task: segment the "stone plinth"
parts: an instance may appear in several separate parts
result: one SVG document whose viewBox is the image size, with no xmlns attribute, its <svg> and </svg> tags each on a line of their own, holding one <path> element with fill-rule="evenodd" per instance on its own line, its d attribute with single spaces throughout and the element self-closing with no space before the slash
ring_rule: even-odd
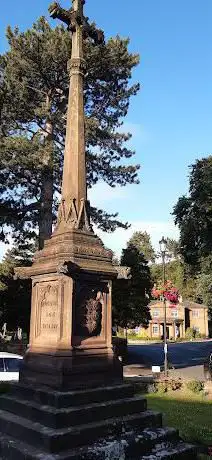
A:
<svg viewBox="0 0 212 460">
<path fill-rule="evenodd" d="M 25 356 L 23 368 L 20 374 L 20 382 L 49 386 L 60 389 L 73 389 L 111 383 L 120 383 L 122 379 L 122 367 L 119 361 L 113 356 L 111 340 L 111 288 L 112 280 L 117 274 L 111 262 L 111 251 L 105 249 L 100 239 L 91 232 L 77 230 L 63 233 L 55 232 L 50 240 L 46 241 L 44 249 L 36 254 L 32 267 L 18 270 L 19 277 L 23 269 L 23 276 L 32 276 L 32 294 L 30 336 L 29 348 Z"/>
</svg>

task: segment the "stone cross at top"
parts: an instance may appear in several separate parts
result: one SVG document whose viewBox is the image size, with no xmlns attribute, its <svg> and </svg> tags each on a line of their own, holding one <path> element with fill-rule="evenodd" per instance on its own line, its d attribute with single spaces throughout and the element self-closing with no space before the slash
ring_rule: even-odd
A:
<svg viewBox="0 0 212 460">
<path fill-rule="evenodd" d="M 68 68 L 70 73 L 70 80 L 69 97 L 67 115 L 66 137 L 65 146 L 61 202 L 59 206 L 57 225 L 55 232 L 60 233 L 77 230 L 90 231 L 91 229 L 89 221 L 89 208 L 87 200 L 86 173 L 85 148 L 85 136 L 84 99 L 84 76 L 86 68 L 86 64 L 83 55 L 83 38 L 91 38 L 95 44 L 104 44 L 104 35 L 102 31 L 97 29 L 94 25 L 90 25 L 87 18 L 83 15 L 83 7 L 86 0 L 72 0 L 72 8 L 65 10 L 56 2 L 50 5 L 49 10 L 50 14 L 53 19 L 58 19 L 65 23 L 72 35 L 72 43 L 71 58 L 68 64 Z"/>
<path fill-rule="evenodd" d="M 82 31 L 85 38 L 89 36 L 94 40 L 95 44 L 104 44 L 104 33 L 100 29 L 96 29 L 94 25 L 89 25 L 88 18 L 84 16 L 83 11 L 83 7 L 85 3 L 85 0 L 72 0 L 73 7 L 68 10 L 61 8 L 59 4 L 55 2 L 50 5 L 49 10 L 50 14 L 53 19 L 59 19 L 66 24 L 67 24 L 68 28 L 72 33 L 76 31 L 76 26 L 84 26 Z"/>
</svg>

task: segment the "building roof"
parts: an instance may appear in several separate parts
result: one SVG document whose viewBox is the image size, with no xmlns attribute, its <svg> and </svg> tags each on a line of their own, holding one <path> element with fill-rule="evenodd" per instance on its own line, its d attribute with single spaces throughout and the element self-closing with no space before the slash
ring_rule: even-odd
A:
<svg viewBox="0 0 212 460">
<path fill-rule="evenodd" d="M 179 304 L 179 305 L 186 308 L 195 309 L 200 309 L 205 308 L 203 309 L 208 309 L 208 306 L 204 305 L 205 304 L 201 304 L 188 300 L 186 300 Z M 163 301 L 159 300 L 152 300 L 149 304 L 148 306 L 151 307 L 158 306 L 158 307 L 163 305 Z M 176 306 L 177 308 L 177 305 Z"/>
<path fill-rule="evenodd" d="M 186 308 L 197 309 L 202 309 L 200 308 L 208 309 L 208 306 L 204 305 L 205 304 L 201 304 L 191 301 L 187 300 L 186 302 L 186 300 L 182 302 L 182 305 L 186 307 Z"/>
</svg>

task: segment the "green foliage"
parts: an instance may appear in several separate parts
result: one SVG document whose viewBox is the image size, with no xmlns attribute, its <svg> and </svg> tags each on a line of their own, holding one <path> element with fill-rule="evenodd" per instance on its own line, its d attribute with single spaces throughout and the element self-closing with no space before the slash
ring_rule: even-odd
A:
<svg viewBox="0 0 212 460">
<path fill-rule="evenodd" d="M 198 394 L 199 393 L 203 391 L 204 389 L 204 383 L 201 381 L 195 380 L 191 380 L 193 381 L 188 381 L 186 384 L 187 389 L 194 393 Z"/>
<path fill-rule="evenodd" d="M 185 273 L 184 277 L 185 281 L 184 292 L 182 290 L 182 295 L 186 294 L 186 298 L 209 306 L 209 316 L 212 312 L 212 240 L 211 236 L 212 220 L 212 204 L 211 200 L 212 192 L 212 155 L 197 161 L 191 166 L 189 194 L 188 197 L 183 196 L 179 199 L 174 209 L 175 222 L 179 225 L 180 233 L 180 246 L 182 255 L 185 263 Z"/>
<path fill-rule="evenodd" d="M 181 389 L 182 387 L 182 381 L 179 379 L 165 379 L 167 380 L 163 380 L 154 383 L 155 390 L 152 392 L 157 393 L 155 392 L 162 393 L 160 394 L 166 393 L 169 391 L 176 391 Z"/>
<path fill-rule="evenodd" d="M 149 300 L 148 296 L 151 292 L 152 284 L 148 264 L 141 253 L 139 253 L 138 249 L 129 243 L 128 243 L 127 248 L 122 251 L 121 265 L 130 267 L 131 271 L 131 278 L 127 280 L 116 280 L 113 284 L 113 321 L 121 327 L 133 328 L 140 325 L 147 326 L 150 318 L 150 315 L 148 306 Z"/>
<path fill-rule="evenodd" d="M 189 327 L 189 328 L 186 329 L 186 331 L 185 335 L 186 339 L 191 340 L 195 338 L 196 332 L 194 329 Z"/>
<path fill-rule="evenodd" d="M 212 273 L 207 274 L 201 273 L 197 279 L 197 284 L 196 291 L 197 289 L 197 294 L 200 300 L 206 305 L 210 307 L 212 307 Z"/>
<path fill-rule="evenodd" d="M 41 17 L 30 29 L 22 33 L 17 27 L 13 30 L 9 27 L 7 31 L 9 51 L 0 57 L 0 73 L 3 78 L 0 85 L 0 114 L 1 118 L 0 139 L 1 158 L 0 163 L 0 175 L 1 239 L 7 239 L 8 224 L 12 230 L 12 237 L 19 243 L 36 237 L 36 230 L 39 230 L 39 243 L 42 248 L 43 239 L 51 233 L 52 221 L 55 221 L 58 194 L 60 190 L 64 145 L 69 79 L 67 68 L 67 62 L 70 57 L 71 47 L 70 35 L 63 26 L 51 28 L 46 19 Z M 130 133 L 121 132 L 120 128 L 127 113 L 131 97 L 137 93 L 139 85 L 130 83 L 133 70 L 139 62 L 139 56 L 128 51 L 129 40 L 117 37 L 108 40 L 105 46 L 93 46 L 89 40 L 85 42 L 85 58 L 87 66 L 87 75 L 84 94 L 85 110 L 87 173 L 87 183 L 90 188 L 100 180 L 104 181 L 112 187 L 118 184 L 122 186 L 138 182 L 137 170 L 139 166 L 126 163 L 135 153 L 125 144 L 131 137 Z M 101 228 L 113 231 L 118 225 L 126 229 L 128 224 L 121 223 L 117 218 L 117 214 L 109 214 L 102 210 L 91 208 L 92 220 Z"/>
<path fill-rule="evenodd" d="M 178 259 L 172 260 L 166 263 L 166 279 L 169 279 L 178 290 L 183 299 L 195 301 L 199 302 L 199 299 L 196 288 L 197 281 L 196 276 L 191 276 L 190 272 L 186 264 L 179 257 Z M 158 286 L 158 285 L 162 284 L 162 279 L 163 269 L 162 264 L 153 264 L 150 268 L 152 279 L 154 283 Z"/>
<path fill-rule="evenodd" d="M 180 258 L 180 246 L 179 241 L 177 241 L 168 237 L 167 239 L 166 250 L 168 257 L 168 258 L 172 259 L 176 259 Z"/>
<path fill-rule="evenodd" d="M 162 381 L 160 382 L 158 382 L 156 386 L 157 390 L 157 392 L 162 393 L 162 394 L 167 392 L 168 390 L 168 382 Z"/>
<path fill-rule="evenodd" d="M 156 254 L 153 248 L 151 241 L 150 235 L 146 232 L 145 232 L 138 231 L 134 232 L 127 245 L 131 245 L 135 247 L 139 252 L 139 253 L 143 254 L 144 258 L 149 262 L 149 261 L 154 262 L 156 257 Z"/>
<path fill-rule="evenodd" d="M 182 385 L 182 381 L 179 379 L 171 379 L 169 382 L 169 386 L 172 391 L 175 391 L 181 389 L 183 384 Z"/>
<path fill-rule="evenodd" d="M 18 251 L 15 249 L 9 250 L 0 264 L 0 313 L 1 323 L 6 322 L 10 330 L 15 330 L 19 325 L 25 331 L 29 330 L 31 295 L 31 280 L 26 280 L 14 279 L 14 268 L 17 266 L 26 266 L 31 264 L 32 258 L 33 248 L 31 248 L 31 252 L 28 247 L 27 250 Z"/>
<path fill-rule="evenodd" d="M 196 285 L 196 295 L 200 302 L 208 306 L 209 310 L 209 317 L 211 317 L 212 319 L 212 257 L 210 254 L 207 258 L 202 258 L 200 268 L 201 266 L 200 272 L 197 278 Z"/>
<path fill-rule="evenodd" d="M 194 271 L 199 271 L 201 259 L 210 255 L 212 251 L 212 240 L 211 236 L 212 220 L 212 204 L 211 200 L 212 192 L 212 156 L 209 156 L 200 160 L 197 160 L 195 164 L 191 166 L 189 196 L 187 197 L 184 196 L 180 198 L 174 208 L 173 213 L 175 217 L 175 221 L 178 225 L 180 230 L 180 242 L 181 252 L 186 263 L 187 263 L 192 267 Z"/>
</svg>

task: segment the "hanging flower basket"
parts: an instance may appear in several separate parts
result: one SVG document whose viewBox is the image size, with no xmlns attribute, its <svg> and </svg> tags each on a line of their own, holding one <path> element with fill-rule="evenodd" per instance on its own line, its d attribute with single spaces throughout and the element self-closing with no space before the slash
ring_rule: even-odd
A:
<svg viewBox="0 0 212 460">
<path fill-rule="evenodd" d="M 168 280 L 165 284 L 165 285 L 157 289 L 155 285 L 153 289 L 152 290 L 152 297 L 156 299 L 158 299 L 162 296 L 168 301 L 170 302 L 170 306 L 176 306 L 177 303 L 178 305 L 179 299 L 179 293 L 178 289 L 173 286 L 170 280 Z"/>
</svg>

